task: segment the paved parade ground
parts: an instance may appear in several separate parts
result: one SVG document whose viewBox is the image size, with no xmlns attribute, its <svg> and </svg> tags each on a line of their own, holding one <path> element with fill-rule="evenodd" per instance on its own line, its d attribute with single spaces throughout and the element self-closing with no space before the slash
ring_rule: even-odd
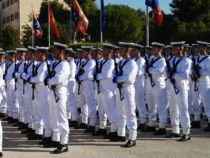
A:
<svg viewBox="0 0 210 158">
<path fill-rule="evenodd" d="M 159 137 L 155 136 L 151 133 L 145 133 L 139 132 L 138 137 L 137 146 L 127 149 L 120 147 L 121 143 L 111 143 L 107 140 L 101 138 L 103 137 L 94 137 L 89 134 L 85 134 L 83 130 L 79 130 L 71 129 L 69 144 L 69 151 L 70 152 L 58 155 L 49 154 L 54 148 L 49 148 L 45 149 L 38 145 L 38 141 L 28 141 L 24 135 L 20 133 L 20 132 L 17 128 L 10 125 L 3 121 L 4 140 L 3 145 L 3 153 L 5 158 L 52 158 L 56 157 L 69 158 L 129 158 L 206 158 L 210 157 L 210 133 L 204 133 L 202 129 L 192 129 L 192 137 L 191 141 L 185 142 L 177 142 L 176 139 L 168 139 L 163 137 Z M 202 127 L 206 126 L 207 122 L 203 121 L 202 123 Z"/>
</svg>

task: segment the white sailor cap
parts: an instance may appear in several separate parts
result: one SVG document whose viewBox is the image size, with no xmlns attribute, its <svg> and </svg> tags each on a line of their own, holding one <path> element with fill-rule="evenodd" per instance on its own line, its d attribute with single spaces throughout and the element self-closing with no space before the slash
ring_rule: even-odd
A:
<svg viewBox="0 0 210 158">
<path fill-rule="evenodd" d="M 134 45 L 131 43 L 123 42 L 119 42 L 119 46 L 122 47 L 132 47 Z"/>
<path fill-rule="evenodd" d="M 154 47 L 163 48 L 166 46 L 164 44 L 157 42 L 153 42 L 150 44 Z"/>
<path fill-rule="evenodd" d="M 165 49 L 172 49 L 172 46 L 170 45 L 166 45 Z"/>
<path fill-rule="evenodd" d="M 180 42 L 172 42 L 170 43 L 173 47 L 178 46 L 185 46 L 183 45 L 187 42 L 183 41 L 178 41 Z"/>
<path fill-rule="evenodd" d="M 35 52 L 37 49 L 31 46 L 28 46 L 28 50 L 32 50 L 30 51 Z"/>
<path fill-rule="evenodd" d="M 78 49 L 80 48 L 76 49 L 77 52 L 82 52 L 82 49 Z"/>
<path fill-rule="evenodd" d="M 154 48 L 151 46 L 146 46 L 143 48 L 151 50 Z"/>
<path fill-rule="evenodd" d="M 93 46 L 81 46 L 81 49 L 84 50 L 88 50 L 88 51 L 92 50 Z"/>
<path fill-rule="evenodd" d="M 103 47 L 105 48 L 114 49 L 114 45 L 107 43 L 103 43 Z"/>
<path fill-rule="evenodd" d="M 16 54 L 18 52 L 15 50 L 9 50 L 5 52 L 8 54 Z"/>
<path fill-rule="evenodd" d="M 144 48 L 143 46 L 135 43 L 131 43 L 133 48 L 141 49 Z"/>
<path fill-rule="evenodd" d="M 73 52 L 73 49 L 71 48 L 66 48 L 66 51 L 69 52 Z"/>
<path fill-rule="evenodd" d="M 121 48 L 115 45 L 114 46 L 114 50 L 119 50 Z"/>
<path fill-rule="evenodd" d="M 69 47 L 68 46 L 64 44 L 62 44 L 58 42 L 54 42 L 54 46 L 57 48 L 61 49 L 65 49 Z"/>
<path fill-rule="evenodd" d="M 197 44 L 201 46 L 205 46 L 205 47 L 209 45 L 209 43 L 204 41 L 197 41 Z"/>
<path fill-rule="evenodd" d="M 36 46 L 36 49 L 40 51 L 45 52 L 49 50 L 49 47 L 44 47 Z"/>
<path fill-rule="evenodd" d="M 7 52 L 1 51 L 0 50 L 0 55 L 5 55 L 6 53 Z"/>
<path fill-rule="evenodd" d="M 27 48 L 16 48 L 16 51 L 19 52 L 27 52 Z"/>
<path fill-rule="evenodd" d="M 3 51 L 2 47 L 1 49 L 0 47 L 0 51 Z"/>
<path fill-rule="evenodd" d="M 101 52 L 104 50 L 101 48 L 96 48 L 96 51 Z"/>
</svg>

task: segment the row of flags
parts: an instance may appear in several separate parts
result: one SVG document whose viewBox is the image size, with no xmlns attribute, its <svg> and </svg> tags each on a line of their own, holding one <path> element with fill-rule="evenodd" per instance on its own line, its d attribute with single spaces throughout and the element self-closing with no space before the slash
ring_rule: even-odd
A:
<svg viewBox="0 0 210 158">
<path fill-rule="evenodd" d="M 72 19 L 77 27 L 81 32 L 83 35 L 87 35 L 86 34 L 88 27 L 89 22 L 83 11 L 80 6 L 77 0 L 72 0 L 72 15 L 71 13 Z M 159 25 L 162 23 L 163 19 L 163 15 L 158 0 L 145 0 L 145 5 L 151 7 L 152 9 L 153 16 L 153 20 L 155 24 Z M 43 31 L 39 22 L 33 10 L 33 32 L 36 37 L 40 39 L 43 35 Z M 50 6 L 49 5 L 50 23 L 50 24 L 52 32 L 59 41 L 60 37 L 60 36 L 56 23 L 53 13 L 52 7 Z M 105 28 L 105 13 L 104 0 L 101 0 L 101 20 L 102 32 Z"/>
</svg>

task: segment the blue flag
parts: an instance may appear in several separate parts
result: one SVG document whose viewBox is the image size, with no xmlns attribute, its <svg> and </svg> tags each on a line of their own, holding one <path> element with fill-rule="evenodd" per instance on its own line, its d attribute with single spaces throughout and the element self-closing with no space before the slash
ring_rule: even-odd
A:
<svg viewBox="0 0 210 158">
<path fill-rule="evenodd" d="M 145 3 L 145 4 L 153 9 L 157 9 L 159 5 L 159 1 L 157 0 L 146 0 Z"/>
<path fill-rule="evenodd" d="M 102 30 L 106 29 L 105 28 L 105 13 L 104 0 L 101 0 L 101 12 L 102 16 L 101 14 L 102 18 L 101 16 L 102 19 L 101 20 Z"/>
</svg>

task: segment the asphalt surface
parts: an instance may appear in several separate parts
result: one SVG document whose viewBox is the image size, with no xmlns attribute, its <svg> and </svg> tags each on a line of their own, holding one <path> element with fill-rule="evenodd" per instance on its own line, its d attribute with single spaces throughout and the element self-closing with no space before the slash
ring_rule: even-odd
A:
<svg viewBox="0 0 210 158">
<path fill-rule="evenodd" d="M 127 149 L 120 146 L 125 143 L 112 143 L 106 140 L 101 137 L 94 137 L 89 134 L 83 132 L 85 130 L 71 129 L 70 133 L 69 146 L 69 152 L 57 155 L 51 154 L 51 151 L 55 148 L 43 148 L 37 143 L 40 141 L 28 141 L 25 134 L 21 134 L 19 130 L 6 122 L 2 120 L 4 136 L 3 145 L 3 154 L 5 158 L 61 158 L 114 158 L 174 158 L 210 158 L 210 132 L 203 132 L 203 128 L 207 125 L 207 121 L 202 120 L 202 128 L 192 130 L 192 139 L 187 142 L 179 142 L 174 139 L 169 139 L 162 136 L 156 136 L 152 133 L 145 133 L 139 132 L 138 135 L 137 146 Z M 169 132 L 172 129 L 168 128 Z"/>
</svg>

